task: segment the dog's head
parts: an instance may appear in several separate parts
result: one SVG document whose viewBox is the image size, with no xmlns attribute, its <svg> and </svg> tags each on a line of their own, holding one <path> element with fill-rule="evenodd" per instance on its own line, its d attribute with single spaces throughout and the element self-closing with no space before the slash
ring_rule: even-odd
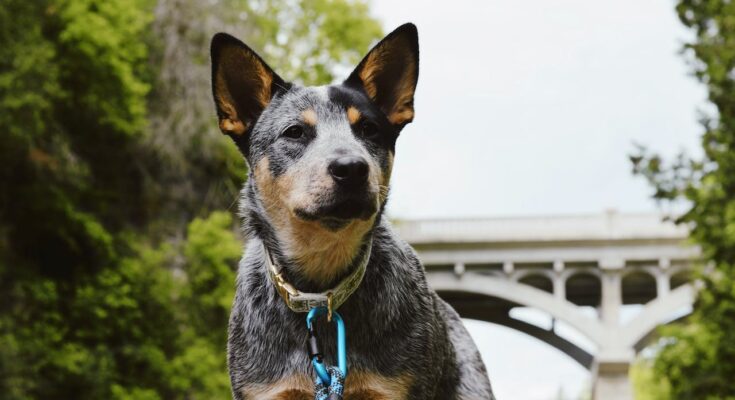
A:
<svg viewBox="0 0 735 400">
<path fill-rule="evenodd" d="M 248 160 L 257 193 L 269 220 L 290 254 L 301 262 L 320 249 L 335 251 L 334 242 L 350 242 L 349 238 L 360 239 L 369 229 L 386 202 L 396 140 L 400 131 L 414 116 L 413 99 L 418 76 L 418 40 L 415 25 L 406 24 L 393 31 L 370 51 L 342 84 L 318 87 L 302 87 L 284 81 L 253 51 L 240 41 L 226 34 L 217 34 L 212 42 L 213 89 L 220 129 L 234 140 Z M 345 245 L 343 258 L 348 260 L 355 247 Z"/>
</svg>

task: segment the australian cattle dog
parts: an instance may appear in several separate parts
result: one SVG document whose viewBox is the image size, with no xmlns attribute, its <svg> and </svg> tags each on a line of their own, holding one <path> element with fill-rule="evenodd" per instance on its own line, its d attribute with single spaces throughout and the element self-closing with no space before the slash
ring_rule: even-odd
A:
<svg viewBox="0 0 735 400">
<path fill-rule="evenodd" d="M 494 399 L 487 373 L 477 349 L 457 313 L 428 286 L 423 266 L 410 246 L 397 237 L 384 214 L 396 142 L 403 127 L 414 119 L 414 92 L 417 86 L 419 54 L 417 28 L 412 24 L 402 25 L 374 46 L 343 83 L 326 86 L 306 87 L 284 81 L 251 48 L 223 32 L 214 36 L 211 46 L 213 92 L 221 131 L 232 138 L 248 162 L 250 174 L 241 194 L 240 208 L 248 240 L 238 274 L 236 294 L 229 324 L 228 362 L 234 399 L 314 399 L 314 372 L 309 355 L 304 310 L 323 303 L 325 292 L 329 306 L 340 314 L 346 325 L 349 370 L 344 387 L 344 399 Z M 316 328 L 326 362 L 335 362 L 335 329 L 323 318 Z"/>
</svg>

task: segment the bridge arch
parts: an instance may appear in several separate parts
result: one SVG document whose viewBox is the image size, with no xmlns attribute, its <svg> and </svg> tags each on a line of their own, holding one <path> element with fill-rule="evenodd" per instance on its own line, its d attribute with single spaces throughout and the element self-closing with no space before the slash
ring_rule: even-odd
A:
<svg viewBox="0 0 735 400">
<path fill-rule="evenodd" d="M 494 323 L 514 329 L 540 340 L 558 349 L 589 370 L 595 367 L 594 360 L 597 355 L 615 350 L 629 350 L 633 352 L 653 333 L 658 326 L 667 323 L 681 316 L 676 314 L 694 303 L 695 291 L 692 284 L 685 284 L 671 291 L 668 295 L 658 297 L 647 303 L 642 312 L 621 329 L 612 329 L 598 319 L 580 313 L 578 305 L 544 290 L 525 284 L 496 276 L 471 273 L 466 273 L 459 277 L 455 274 L 446 272 L 433 272 L 428 275 L 430 285 L 464 317 Z M 509 311 L 515 307 L 528 307 L 547 313 L 552 319 L 564 322 L 588 339 L 598 348 L 597 353 L 593 354 L 574 343 L 556 334 L 553 329 L 548 330 L 510 316 Z M 482 307 L 472 307 L 472 302 L 477 303 L 478 299 L 494 299 L 500 302 L 490 312 Z M 523 277 L 546 277 L 546 274 L 528 274 Z M 476 297 L 474 299 L 462 298 L 461 293 Z M 573 275 L 595 275 L 585 272 Z M 636 276 L 633 272 L 624 276 Z"/>
<path fill-rule="evenodd" d="M 602 296 L 602 277 L 599 271 L 593 269 L 585 268 L 577 271 L 573 270 L 569 270 L 563 282 L 565 290 L 565 298 L 572 303 L 578 306 L 588 306 L 597 307 L 601 304 Z"/>
<path fill-rule="evenodd" d="M 672 271 L 668 274 L 669 284 L 671 289 L 675 289 L 686 284 L 692 280 L 692 274 L 691 270 L 683 268 L 679 268 Z"/>
<path fill-rule="evenodd" d="M 533 308 L 544 312 L 559 320 L 563 321 L 582 334 L 596 345 L 602 345 L 604 340 L 604 333 L 601 326 L 597 326 L 594 319 L 588 317 L 578 312 L 575 305 L 565 300 L 557 299 L 551 294 L 532 287 L 496 277 L 473 274 L 465 274 L 461 279 L 452 274 L 436 272 L 429 275 L 429 283 L 438 292 L 464 292 L 502 299 L 521 306 Z"/>
<path fill-rule="evenodd" d="M 636 348 L 641 348 L 643 340 L 650 336 L 659 325 L 663 325 L 681 317 L 678 313 L 693 305 L 696 293 L 693 285 L 691 284 L 685 284 L 673 290 L 666 296 L 657 298 L 648 303 L 641 313 L 628 323 L 623 335 L 622 343 L 626 346 Z"/>
<path fill-rule="evenodd" d="M 537 325 L 512 317 L 509 312 L 514 308 L 523 306 L 502 299 L 474 293 L 464 293 L 439 290 L 439 295 L 452 305 L 455 310 L 464 318 L 483 321 L 503 326 L 523 333 L 549 345 L 557 349 L 589 371 L 592 367 L 594 358 L 593 354 L 579 346 L 579 345 L 556 334 L 553 329 L 545 329 Z M 493 311 L 489 312 L 485 309 L 472 306 L 472 302 L 493 302 Z"/>
<path fill-rule="evenodd" d="M 622 302 L 624 305 L 633 304 L 645 304 L 657 297 L 659 290 L 657 286 L 657 278 L 655 274 L 645 269 L 632 269 L 623 271 L 622 276 L 621 288 L 622 292 Z"/>
<path fill-rule="evenodd" d="M 526 285 L 548 293 L 553 293 L 554 286 L 553 283 L 553 277 L 549 276 L 550 274 L 539 272 L 529 272 L 516 279 L 518 283 Z"/>
<path fill-rule="evenodd" d="M 659 214 L 618 214 L 613 212 L 599 215 L 556 217 L 401 221 L 395 226 L 399 234 L 413 246 L 426 268 L 429 283 L 466 317 L 504 325 L 535 337 L 557 348 L 591 370 L 594 380 L 593 399 L 632 399 L 632 393 L 627 377 L 627 370 L 640 346 L 657 326 L 669 322 L 693 303 L 695 291 L 690 281 L 691 266 L 701 251 L 686 240 L 688 233 L 685 227 L 663 221 Z M 509 317 L 510 308 L 521 306 L 539 310 L 577 331 L 595 346 L 586 356 L 575 343 L 565 343 L 555 332 Z M 638 315 L 627 318 L 621 317 L 624 304 L 643 304 Z M 467 304 L 456 303 L 465 293 Z M 596 312 L 591 314 L 588 307 L 593 307 Z"/>
<path fill-rule="evenodd" d="M 513 271 L 510 276 L 510 279 L 514 281 L 519 281 L 532 276 L 542 276 L 549 279 L 553 279 L 554 275 L 553 271 L 548 270 L 544 269 L 519 269 Z"/>
</svg>

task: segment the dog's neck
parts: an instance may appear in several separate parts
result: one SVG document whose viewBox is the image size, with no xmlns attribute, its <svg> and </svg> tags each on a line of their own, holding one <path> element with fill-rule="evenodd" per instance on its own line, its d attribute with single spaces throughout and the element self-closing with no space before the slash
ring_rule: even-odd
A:
<svg viewBox="0 0 735 400">
<path fill-rule="evenodd" d="M 247 234 L 260 240 L 278 263 L 282 266 L 288 281 L 302 291 L 321 291 L 332 287 L 351 272 L 364 257 L 369 257 L 367 243 L 372 236 L 379 216 L 366 220 L 357 220 L 351 222 L 341 229 L 332 231 L 315 222 L 291 219 L 286 223 L 279 221 L 282 225 L 278 226 L 273 222 L 265 207 L 257 198 L 256 189 L 252 183 L 248 183 L 243 191 L 243 200 L 241 204 L 241 213 L 245 218 L 244 225 Z"/>
</svg>

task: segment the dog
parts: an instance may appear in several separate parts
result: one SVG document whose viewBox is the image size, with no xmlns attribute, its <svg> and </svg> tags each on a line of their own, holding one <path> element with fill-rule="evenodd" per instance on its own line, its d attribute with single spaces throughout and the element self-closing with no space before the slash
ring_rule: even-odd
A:
<svg viewBox="0 0 735 400">
<path fill-rule="evenodd" d="M 384 214 L 396 142 L 403 127 L 414 119 L 414 97 L 418 76 L 419 51 L 417 28 L 411 23 L 402 25 L 374 46 L 343 83 L 309 88 L 284 81 L 256 53 L 238 39 L 223 33 L 216 34 L 211 42 L 212 84 L 220 131 L 232 138 L 251 167 L 241 195 L 240 208 L 248 241 L 239 268 L 229 327 L 228 365 L 234 399 L 272 399 L 289 400 L 314 398 L 314 372 L 307 346 L 307 329 L 303 312 L 316 305 L 327 305 L 339 313 L 346 324 L 349 370 L 344 387 L 345 399 L 494 399 L 489 379 L 478 351 L 457 313 L 428 286 L 423 267 L 411 247 L 396 236 Z M 335 360 L 336 329 L 321 319 L 315 323 L 325 360 Z"/>
</svg>

